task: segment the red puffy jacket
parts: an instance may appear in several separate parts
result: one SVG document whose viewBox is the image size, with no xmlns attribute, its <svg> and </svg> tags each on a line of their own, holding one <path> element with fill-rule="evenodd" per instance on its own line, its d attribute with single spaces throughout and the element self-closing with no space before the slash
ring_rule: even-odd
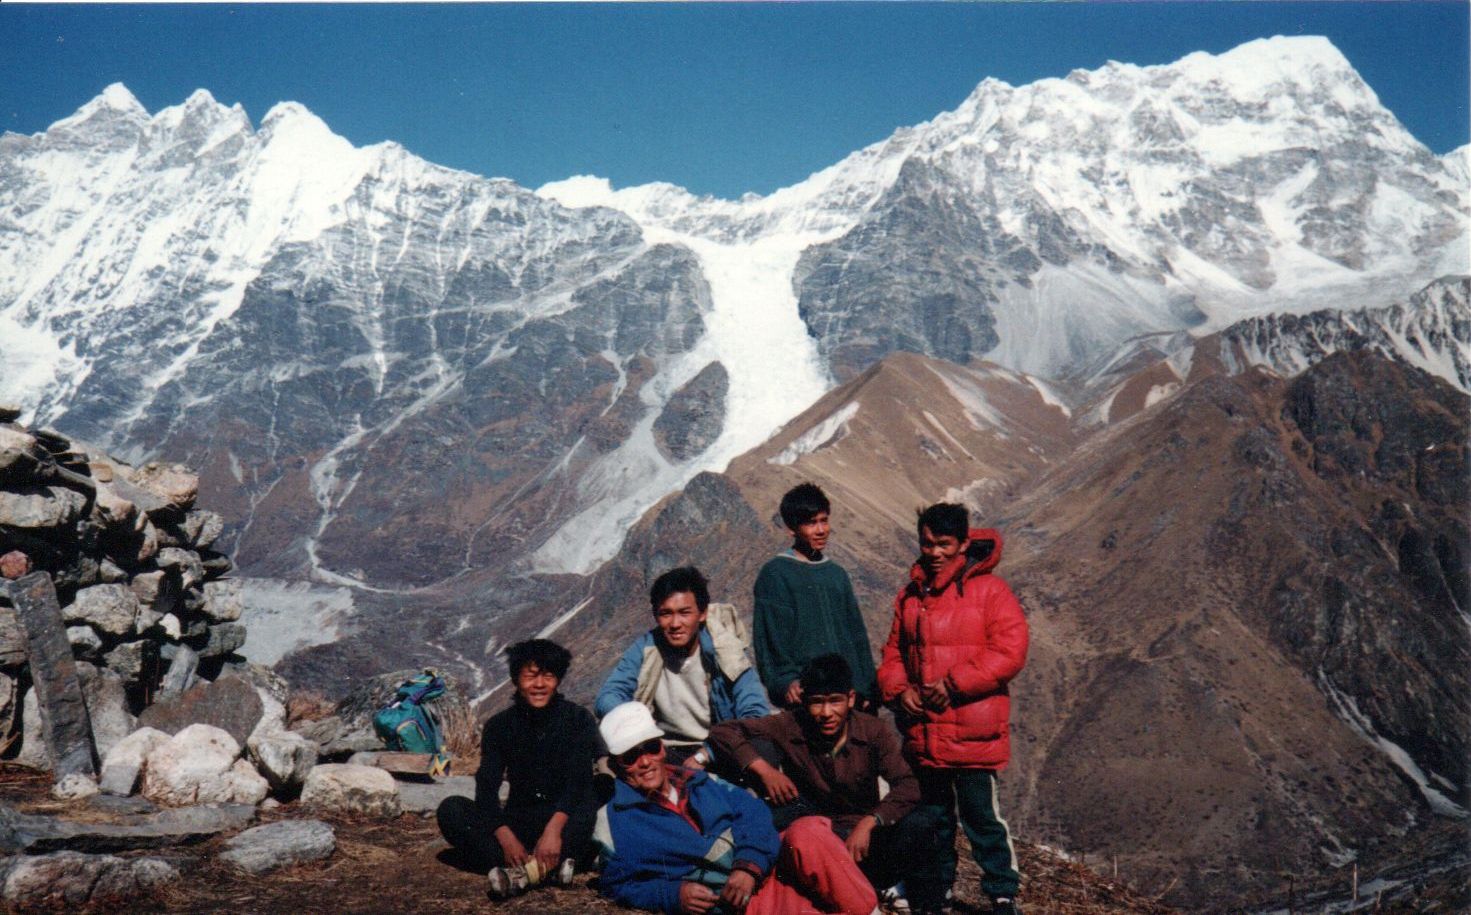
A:
<svg viewBox="0 0 1471 915">
<path fill-rule="evenodd" d="M 1028 628 L 1021 606 L 1005 582 L 991 573 L 1000 560 L 1002 540 L 999 532 L 990 529 L 971 529 L 962 569 L 937 591 L 928 592 L 922 567 L 917 562 L 911 570 L 910 581 L 897 596 L 894 620 L 877 676 L 884 702 L 894 701 L 906 688 L 943 680 L 951 695 L 951 705 L 943 712 L 926 711 L 921 719 L 899 712 L 899 723 L 906 736 L 906 750 L 920 765 L 933 767 L 1003 769 L 1009 761 L 1009 681 L 1023 669 L 1028 645 Z"/>
</svg>

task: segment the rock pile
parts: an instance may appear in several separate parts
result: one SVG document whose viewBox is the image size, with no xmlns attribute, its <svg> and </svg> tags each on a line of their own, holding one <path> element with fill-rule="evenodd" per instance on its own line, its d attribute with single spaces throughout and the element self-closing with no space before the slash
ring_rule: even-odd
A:
<svg viewBox="0 0 1471 915">
<path fill-rule="evenodd" d="M 200 679 L 214 679 L 245 641 L 241 597 L 236 583 L 224 576 L 232 569 L 229 557 L 213 548 L 224 527 L 219 515 L 196 507 L 198 477 L 182 466 L 154 463 L 135 468 L 48 430 L 30 430 L 16 424 L 17 411 L 0 406 L 0 575 L 12 581 L 40 571 L 50 575 L 100 758 L 134 728 L 136 714 L 156 698 L 180 694 Z M 25 628 L 9 593 L 0 589 L 0 743 L 29 765 L 49 766 L 43 719 L 32 667 L 54 659 L 31 657 Z"/>
<path fill-rule="evenodd" d="M 446 794 L 474 792 L 469 777 L 414 783 L 406 798 L 393 774 L 375 765 L 318 763 L 381 747 L 370 718 L 414 670 L 382 675 L 321 720 L 287 722 L 288 686 L 278 675 L 238 655 L 245 641 L 242 595 L 229 577 L 230 559 L 214 547 L 224 527 L 220 516 L 195 506 L 198 478 L 184 467 L 154 463 L 135 468 L 46 430 L 29 430 L 16 424 L 17 411 L 0 406 L 0 756 L 53 773 L 52 799 L 67 802 L 62 813 L 27 813 L 0 801 L 0 904 L 77 906 L 144 893 L 179 876 L 167 859 L 114 857 L 110 852 L 181 846 L 250 826 L 260 805 L 337 815 L 395 817 L 406 811 L 429 814 Z M 324 822 L 287 820 L 249 829 L 227 841 L 220 859 L 250 874 L 332 855 L 334 831 Z M 453 688 L 440 704 L 452 750 L 467 752 L 475 732 L 473 712 Z"/>
</svg>

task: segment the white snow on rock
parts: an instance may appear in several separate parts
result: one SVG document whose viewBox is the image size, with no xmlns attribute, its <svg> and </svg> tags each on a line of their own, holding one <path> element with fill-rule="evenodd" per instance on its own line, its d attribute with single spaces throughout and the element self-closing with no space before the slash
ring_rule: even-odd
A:
<svg viewBox="0 0 1471 915">
<path fill-rule="evenodd" d="M 814 452 L 839 440 L 845 433 L 847 424 L 860 411 L 861 401 L 854 401 L 847 404 L 795 439 L 777 455 L 769 459 L 769 463 L 786 466 L 793 464 L 801 457 Z"/>
</svg>

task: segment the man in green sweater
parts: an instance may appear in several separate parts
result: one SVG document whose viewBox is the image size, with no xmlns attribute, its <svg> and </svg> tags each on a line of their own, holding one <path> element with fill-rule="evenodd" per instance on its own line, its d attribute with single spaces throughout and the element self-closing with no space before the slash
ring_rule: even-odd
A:
<svg viewBox="0 0 1471 915">
<path fill-rule="evenodd" d="M 813 658 L 832 653 L 840 654 L 850 666 L 861 709 L 872 708 L 877 697 L 875 668 L 864 622 L 847 572 L 824 554 L 831 536 L 830 503 L 822 489 L 809 482 L 790 489 L 780 501 L 780 515 L 793 536 L 793 545 L 763 565 L 754 585 L 754 645 L 759 675 L 774 705 L 789 709 L 801 701 L 800 673 Z"/>
</svg>

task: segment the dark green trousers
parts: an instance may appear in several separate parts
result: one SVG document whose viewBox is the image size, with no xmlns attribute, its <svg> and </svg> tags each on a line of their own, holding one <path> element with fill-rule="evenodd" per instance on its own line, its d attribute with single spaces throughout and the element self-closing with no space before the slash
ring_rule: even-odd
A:
<svg viewBox="0 0 1471 915">
<path fill-rule="evenodd" d="M 954 883 L 957 860 L 955 845 L 957 816 L 972 847 L 973 857 L 983 872 L 981 889 L 990 898 L 1013 897 L 1018 893 L 1020 877 L 1008 825 L 1000 814 L 996 798 L 996 772 L 982 769 L 941 769 L 916 766 L 922 797 L 920 808 L 937 827 L 941 858 L 937 885 L 922 879 L 918 888 L 913 880 L 908 881 L 911 902 L 938 901 Z"/>
</svg>

